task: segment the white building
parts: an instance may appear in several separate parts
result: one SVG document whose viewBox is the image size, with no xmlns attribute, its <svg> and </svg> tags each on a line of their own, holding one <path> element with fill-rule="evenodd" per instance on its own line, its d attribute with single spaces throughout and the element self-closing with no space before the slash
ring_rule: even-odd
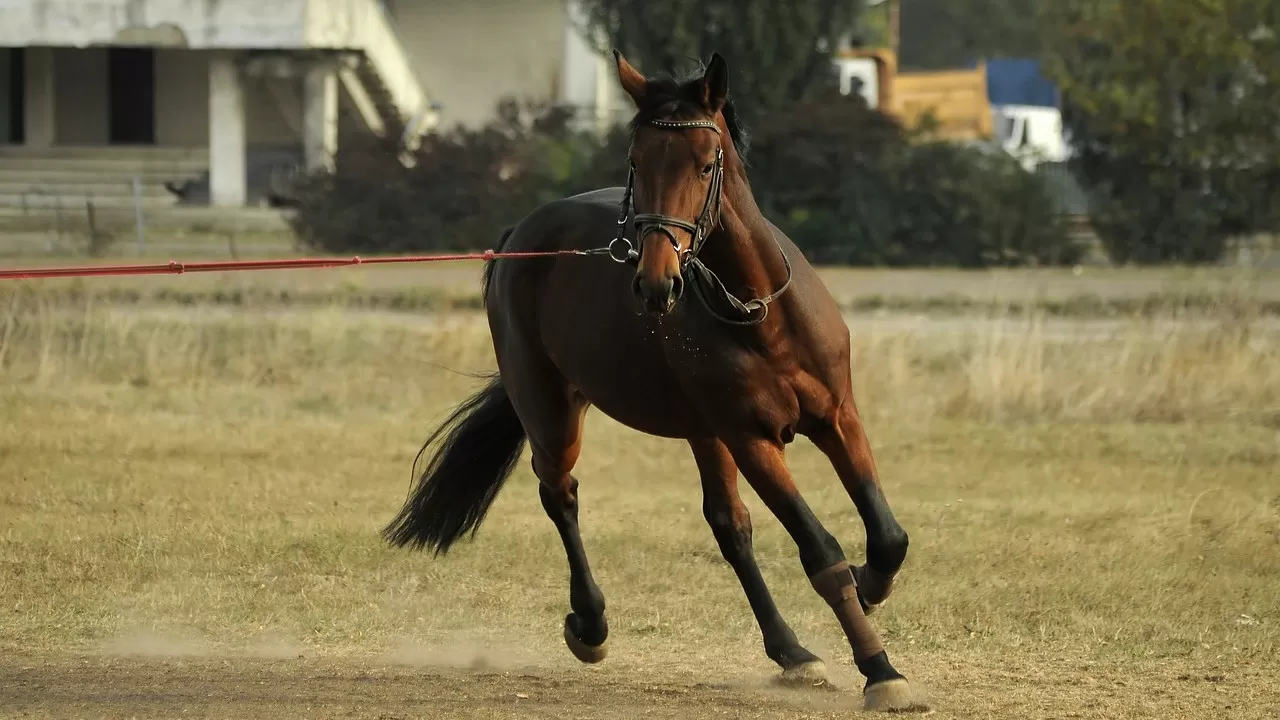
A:
<svg viewBox="0 0 1280 720">
<path fill-rule="evenodd" d="M 490 118 L 499 98 L 510 95 L 596 108 L 603 119 L 617 103 L 611 64 L 588 49 L 573 24 L 572 0 L 3 0 L 0 4 L 0 206 L 26 202 L 32 194 L 94 195 L 100 203 L 129 202 L 134 177 L 140 179 L 149 205 L 178 202 L 162 185 L 207 177 L 210 203 L 226 208 L 255 204 L 274 168 L 300 162 L 313 169 L 331 161 L 341 124 L 382 132 L 370 96 L 385 91 L 415 133 L 453 124 L 479 125 Z"/>
</svg>

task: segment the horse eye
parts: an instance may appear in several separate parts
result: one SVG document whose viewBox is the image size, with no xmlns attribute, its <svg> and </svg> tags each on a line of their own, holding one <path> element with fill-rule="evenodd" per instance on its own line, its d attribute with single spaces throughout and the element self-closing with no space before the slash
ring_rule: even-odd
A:
<svg viewBox="0 0 1280 720">
<path fill-rule="evenodd" d="M 709 175 L 714 169 L 714 163 L 709 163 L 702 169 L 701 174 L 704 176 Z"/>
</svg>

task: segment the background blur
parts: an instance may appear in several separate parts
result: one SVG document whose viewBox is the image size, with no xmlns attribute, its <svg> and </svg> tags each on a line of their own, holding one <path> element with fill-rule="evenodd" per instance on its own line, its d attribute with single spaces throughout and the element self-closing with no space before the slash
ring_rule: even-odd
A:
<svg viewBox="0 0 1280 720">
<path fill-rule="evenodd" d="M 1266 0 L 1193 1 L 1011 0 L 742 0 L 283 0 L 267 6 L 257 2 L 30 0 L 0 7 L 0 221 L 47 251 L 69 250 L 227 230 L 291 231 L 312 250 L 373 252 L 487 247 L 501 227 L 548 198 L 623 181 L 625 175 L 618 127 L 630 116 L 607 51 L 616 46 L 648 74 L 693 72 L 716 50 L 730 61 L 732 94 L 753 131 L 752 180 L 763 208 L 817 261 L 828 264 L 994 266 L 1094 263 L 1267 263 L 1280 213 L 1280 109 L 1275 4 Z"/>
</svg>

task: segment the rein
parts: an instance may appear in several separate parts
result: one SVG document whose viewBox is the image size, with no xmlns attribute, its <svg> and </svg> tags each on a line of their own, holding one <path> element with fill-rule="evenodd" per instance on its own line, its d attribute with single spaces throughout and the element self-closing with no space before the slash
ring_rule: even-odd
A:
<svg viewBox="0 0 1280 720">
<path fill-rule="evenodd" d="M 633 161 L 628 161 L 629 167 L 617 224 L 617 234 L 608 245 L 608 254 L 617 262 L 637 266 L 641 255 L 624 235 L 629 220 L 634 221 L 638 242 L 649 232 L 663 232 L 679 252 L 678 240 L 670 228 L 678 228 L 691 233 L 690 248 L 679 255 L 679 262 L 682 272 L 693 276 L 695 291 L 713 317 L 727 324 L 749 326 L 762 323 L 768 315 L 768 306 L 788 289 L 792 280 L 792 265 L 774 232 L 773 238 L 783 259 L 787 272 L 787 280 L 776 290 L 767 296 L 743 302 L 730 293 L 716 274 L 697 257 L 721 217 L 723 199 L 724 149 L 717 147 L 710 183 L 702 210 L 694 222 L 658 213 L 631 214 L 636 169 Z M 669 120 L 649 120 L 648 125 L 671 130 L 708 129 L 722 136 L 722 131 L 716 123 L 706 120 L 673 121 Z M 714 308 L 709 293 L 739 315 L 746 317 L 759 310 L 758 318 L 741 320 L 726 316 Z"/>
</svg>

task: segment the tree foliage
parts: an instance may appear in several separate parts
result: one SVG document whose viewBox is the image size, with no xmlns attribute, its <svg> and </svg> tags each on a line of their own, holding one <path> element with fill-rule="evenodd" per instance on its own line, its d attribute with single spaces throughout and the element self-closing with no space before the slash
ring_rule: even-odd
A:
<svg viewBox="0 0 1280 720">
<path fill-rule="evenodd" d="M 943 143 L 913 144 L 895 121 L 868 108 L 859 96 L 833 96 L 794 105 L 789 112 L 770 114 L 753 129 L 750 180 L 761 207 L 815 262 L 866 265 L 1012 266 L 1075 262 L 1081 252 L 1066 234 L 1043 183 L 1006 155 Z M 294 228 L 304 245 L 329 252 L 443 251 L 492 247 L 499 229 L 545 201 L 595 188 L 620 185 L 624 179 L 628 134 L 619 127 L 604 140 L 574 129 L 567 112 L 554 108 L 524 108 L 507 101 L 493 124 L 479 130 L 457 130 L 432 136 L 414 153 L 415 164 L 407 168 L 400 164 L 394 147 L 373 137 L 354 134 L 343 139 L 333 172 L 311 175 L 298 186 Z"/>
<path fill-rule="evenodd" d="M 1229 235 L 1275 228 L 1280 221 L 1280 23 L 1280 3 L 1267 0 L 1062 0 L 1044 6 L 1041 24 L 1048 53 L 1046 70 L 1064 91 L 1064 123 L 1075 153 L 1071 166 L 1091 196 L 1094 225 L 1115 260 L 1123 262 L 1214 262 L 1222 255 Z"/>
<path fill-rule="evenodd" d="M 570 130 L 571 110 L 526 104 L 507 99 L 498 104 L 495 120 L 478 130 L 462 127 L 428 135 L 412 154 L 412 165 L 405 167 L 393 131 L 385 139 L 358 130 L 343 134 L 332 172 L 322 171 L 305 176 L 294 187 L 293 231 L 302 243 L 315 249 L 333 252 L 362 252 L 449 251 L 489 247 L 496 239 L 499 229 L 539 204 L 560 196 L 620 182 L 615 172 L 626 147 L 622 133 L 614 133 L 602 147 L 597 137 Z M 387 107 L 382 114 L 392 123 L 397 115 Z"/>
<path fill-rule="evenodd" d="M 854 32 L 863 11 L 863 0 L 698 0 L 583 0 L 587 24 L 582 30 L 604 52 L 617 47 L 635 65 L 649 74 L 684 71 L 717 51 L 725 58 L 733 72 L 732 92 L 749 120 L 786 107 L 790 103 L 833 92 L 837 81 L 832 59 L 842 42 Z"/>
<path fill-rule="evenodd" d="M 762 209 L 784 228 L 810 259 L 824 263 L 887 266 L 1019 266 L 1075 263 L 1082 255 L 1081 247 L 1070 237 L 1044 180 L 1025 171 L 1013 158 L 1002 152 L 941 141 L 912 143 L 899 123 L 867 107 L 860 96 L 835 96 L 799 104 L 786 113 L 773 115 L 753 131 L 751 182 Z"/>
<path fill-rule="evenodd" d="M 904 69 L 933 70 L 968 66 L 981 57 L 1006 56 L 1029 57 L 1038 55 L 1037 12 L 1040 6 L 1057 0 L 900 0 L 900 32 L 899 65 Z"/>
</svg>

